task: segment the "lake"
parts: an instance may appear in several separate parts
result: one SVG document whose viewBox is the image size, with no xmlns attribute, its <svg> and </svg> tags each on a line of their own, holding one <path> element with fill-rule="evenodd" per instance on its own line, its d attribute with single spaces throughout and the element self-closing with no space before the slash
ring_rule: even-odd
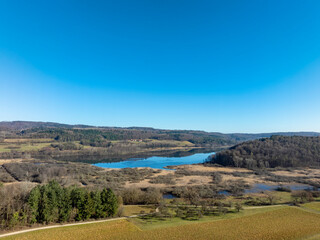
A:
<svg viewBox="0 0 320 240">
<path fill-rule="evenodd" d="M 99 167 L 108 168 L 127 168 L 148 167 L 158 169 L 167 169 L 164 167 L 177 165 L 192 164 L 202 163 L 211 155 L 215 153 L 213 152 L 209 152 L 211 153 L 197 153 L 189 156 L 177 157 L 162 157 L 156 156 L 145 158 L 141 158 L 129 159 L 125 161 L 106 163 L 97 163 L 92 165 L 94 165 Z"/>
</svg>

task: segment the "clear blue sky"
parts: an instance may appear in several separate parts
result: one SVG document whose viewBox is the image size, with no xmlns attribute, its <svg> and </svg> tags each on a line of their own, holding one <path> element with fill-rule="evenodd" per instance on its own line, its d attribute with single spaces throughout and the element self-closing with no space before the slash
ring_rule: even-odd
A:
<svg viewBox="0 0 320 240">
<path fill-rule="evenodd" d="M 171 129 L 199 129 L 208 131 L 231 132 L 312 131 L 320 131 L 320 0 L 283 0 L 219 1 L 131 0 L 97 1 L 63 0 L 31 1 L 0 0 L 0 121 L 17 120 L 51 121 L 65 123 L 76 123 L 111 126 L 142 126 Z"/>
</svg>

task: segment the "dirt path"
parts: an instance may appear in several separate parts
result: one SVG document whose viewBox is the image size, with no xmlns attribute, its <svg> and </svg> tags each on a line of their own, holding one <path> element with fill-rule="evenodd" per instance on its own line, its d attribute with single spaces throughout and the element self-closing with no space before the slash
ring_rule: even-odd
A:
<svg viewBox="0 0 320 240">
<path fill-rule="evenodd" d="M 55 228 L 65 227 L 72 226 L 89 224 L 105 222 L 121 220 L 139 217 L 145 216 L 150 214 L 148 213 L 149 214 L 144 214 L 134 215 L 130 216 L 113 218 L 109 219 L 99 220 L 85 222 L 75 223 L 63 224 L 51 225 L 53 226 L 40 227 L 29 229 L 13 232 L 2 234 L 1 233 L 0 238 L 15 235 L 30 232 L 35 231 L 48 229 Z M 159 212 L 159 209 L 157 208 L 156 207 L 155 212 Z"/>
<path fill-rule="evenodd" d="M 14 235 L 31 232 L 40 230 L 44 230 L 54 228 L 66 227 L 71 226 L 81 225 L 98 223 L 105 222 L 113 221 L 122 220 L 139 217 L 148 215 L 150 214 L 141 214 L 137 215 L 134 215 L 125 217 L 121 217 L 109 219 L 100 220 L 84 222 L 75 223 L 63 224 L 52 225 L 52 226 L 41 227 L 29 229 L 13 232 L 8 233 L 0 235 L 0 238 Z M 272 207 L 289 206 L 286 204 L 280 204 L 276 205 L 258 206 L 248 207 L 244 207 L 244 209 L 250 209 L 267 208 Z M 317 213 L 319 214 L 320 212 L 315 210 L 314 211 L 310 211 L 310 209 L 298 207 L 301 209 L 310 212 Z M 159 210 L 160 209 L 156 208 L 155 212 L 159 212 Z"/>
<path fill-rule="evenodd" d="M 0 238 L 14 235 L 19 234 L 35 231 L 48 229 L 64 227 L 79 225 L 91 224 L 96 223 L 106 222 L 113 221 L 122 220 L 136 217 L 143 216 L 143 215 L 131 215 L 133 216 L 125 217 L 121 217 L 109 219 L 100 220 L 85 222 L 76 223 L 66 224 L 62 224 L 49 226 L 45 227 L 41 227 L 29 229 L 13 232 L 8 233 L 0 235 Z M 145 215 L 147 214 L 143 214 Z"/>
<path fill-rule="evenodd" d="M 299 209 L 309 212 L 313 213 L 320 214 L 320 211 L 313 209 L 302 206 L 301 206 L 297 208 L 299 208 Z"/>
</svg>

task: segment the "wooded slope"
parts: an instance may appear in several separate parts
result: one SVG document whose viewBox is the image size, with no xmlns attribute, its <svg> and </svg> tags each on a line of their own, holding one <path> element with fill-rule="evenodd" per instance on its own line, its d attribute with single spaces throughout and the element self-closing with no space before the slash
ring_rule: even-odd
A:
<svg viewBox="0 0 320 240">
<path fill-rule="evenodd" d="M 285 136 L 273 136 L 268 138 L 245 142 L 237 145 L 229 149 L 220 152 L 212 158 L 212 162 L 226 166 L 243 167 L 247 168 L 282 167 L 301 167 L 320 166 L 320 137 Z"/>
</svg>

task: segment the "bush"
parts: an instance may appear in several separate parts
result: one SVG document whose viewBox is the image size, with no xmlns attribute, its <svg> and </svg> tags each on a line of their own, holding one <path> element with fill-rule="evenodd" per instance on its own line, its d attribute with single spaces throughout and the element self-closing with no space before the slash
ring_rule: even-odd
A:
<svg viewBox="0 0 320 240">
<path fill-rule="evenodd" d="M 124 204 L 138 204 L 142 202 L 142 196 L 143 194 L 141 190 L 136 188 L 132 188 L 130 189 L 124 189 L 121 194 L 123 201 Z"/>
<path fill-rule="evenodd" d="M 71 142 L 67 142 L 65 143 L 55 143 L 51 144 L 51 147 L 59 149 L 60 151 L 67 150 L 78 150 L 82 149 L 82 147 Z"/>
<path fill-rule="evenodd" d="M 279 186 L 274 190 L 282 192 L 291 192 L 291 191 L 290 187 L 280 186 Z"/>
<path fill-rule="evenodd" d="M 172 174 L 168 174 L 166 175 L 161 175 L 156 177 L 149 180 L 150 183 L 157 184 L 161 184 L 174 185 L 176 183 L 174 178 L 176 177 Z"/>
<path fill-rule="evenodd" d="M 303 190 L 299 191 L 296 191 L 292 192 L 291 197 L 292 195 L 293 201 L 293 202 L 302 203 L 313 201 L 313 197 L 312 192 Z"/>
</svg>

